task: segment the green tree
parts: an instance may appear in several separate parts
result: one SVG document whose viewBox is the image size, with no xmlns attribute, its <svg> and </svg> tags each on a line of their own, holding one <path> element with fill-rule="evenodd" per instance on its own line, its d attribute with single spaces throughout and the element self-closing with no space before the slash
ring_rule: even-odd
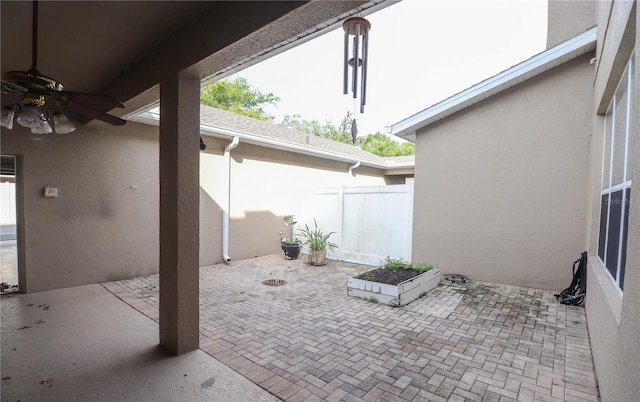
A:
<svg viewBox="0 0 640 402">
<path fill-rule="evenodd" d="M 268 105 L 274 105 L 281 99 L 272 93 L 264 93 L 257 89 L 252 88 L 245 78 L 241 77 L 237 77 L 233 80 L 227 79 L 217 81 L 201 89 L 200 100 L 202 104 L 229 111 L 238 114 L 266 121 L 271 121 L 275 118 L 264 111 L 264 107 Z"/>
<path fill-rule="evenodd" d="M 272 93 L 263 93 L 258 89 L 252 88 L 244 77 L 237 77 L 233 80 L 227 79 L 217 81 L 201 89 L 201 103 L 206 105 L 225 110 L 238 114 L 266 121 L 273 121 L 274 117 L 264 112 L 264 107 L 275 104 L 281 99 Z M 299 115 L 286 115 L 281 124 L 286 127 L 344 143 L 352 144 L 351 126 L 353 117 L 348 110 L 337 126 L 331 119 L 321 123 L 316 120 L 305 120 Z M 380 156 L 398 156 L 415 154 L 415 145 L 411 143 L 400 144 L 380 132 L 364 136 L 360 135 L 357 139 L 356 145 L 367 151 Z"/>
<path fill-rule="evenodd" d="M 286 127 L 318 136 L 331 139 L 335 141 L 352 144 L 351 125 L 351 114 L 348 112 L 337 127 L 332 121 L 328 120 L 323 124 L 315 120 L 310 121 L 302 119 L 298 114 L 285 116 L 281 124 Z"/>
<path fill-rule="evenodd" d="M 379 132 L 375 134 L 370 134 L 364 137 L 358 138 L 357 142 L 361 147 L 364 150 L 383 157 L 396 156 L 400 156 L 415 155 L 415 144 L 408 142 L 400 144 L 389 137 Z"/>
<path fill-rule="evenodd" d="M 323 124 L 315 120 L 310 121 L 302 119 L 300 115 L 286 115 L 281 124 L 287 127 L 326 138 L 345 143 L 352 144 L 351 124 L 352 120 L 351 112 L 347 112 L 337 127 L 332 121 L 327 121 Z M 382 133 L 378 133 L 358 136 L 356 144 L 364 150 L 383 157 L 392 156 L 415 155 L 415 144 L 408 142 L 400 144 Z"/>
</svg>

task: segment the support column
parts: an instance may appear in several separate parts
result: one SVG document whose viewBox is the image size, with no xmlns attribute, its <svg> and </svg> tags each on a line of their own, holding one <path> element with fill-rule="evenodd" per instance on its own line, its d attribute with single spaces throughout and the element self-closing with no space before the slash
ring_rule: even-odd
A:
<svg viewBox="0 0 640 402">
<path fill-rule="evenodd" d="M 160 303 L 159 319 L 160 344 L 172 353 L 181 354 L 199 348 L 199 141 L 200 111 L 199 103 L 200 79 L 183 74 L 176 74 L 164 78 L 160 84 L 161 111 L 160 116 L 160 155 L 159 159 L 160 179 Z"/>
</svg>

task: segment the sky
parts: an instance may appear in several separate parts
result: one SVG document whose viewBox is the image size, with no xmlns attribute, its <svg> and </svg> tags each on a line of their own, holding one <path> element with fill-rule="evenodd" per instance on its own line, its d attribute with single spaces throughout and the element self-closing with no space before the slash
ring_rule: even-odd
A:
<svg viewBox="0 0 640 402">
<path fill-rule="evenodd" d="M 385 128 L 545 50 L 547 22 L 547 0 L 505 0 L 497 1 L 475 0 L 404 0 L 366 16 L 372 25 L 369 35 L 369 53 L 366 106 L 363 115 L 359 111 L 359 103 L 355 104 L 351 94 L 345 96 L 342 91 L 342 72 L 344 31 L 339 27 L 333 31 L 232 75 L 245 77 L 251 86 L 265 92 L 271 92 L 282 99 L 274 107 L 270 106 L 264 109 L 280 123 L 284 116 L 297 114 L 306 120 L 330 121 L 338 125 L 348 111 L 355 115 L 359 135 L 381 132 L 387 132 Z"/>
</svg>

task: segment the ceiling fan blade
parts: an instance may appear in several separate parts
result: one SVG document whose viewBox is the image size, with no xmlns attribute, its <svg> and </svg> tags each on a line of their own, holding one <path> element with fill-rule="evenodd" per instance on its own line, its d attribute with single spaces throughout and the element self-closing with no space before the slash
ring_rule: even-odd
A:
<svg viewBox="0 0 640 402">
<path fill-rule="evenodd" d="M 71 102 L 75 102 L 88 103 L 93 105 L 106 107 L 111 108 L 124 108 L 124 104 L 120 101 L 110 96 L 106 95 L 94 94 L 77 92 L 67 91 L 63 91 L 67 98 Z"/>
<path fill-rule="evenodd" d="M 8 81 L 2 80 L 1 82 L 2 84 L 1 89 L 2 93 L 6 94 L 19 93 L 24 93 L 28 92 L 27 88 L 24 87 Z"/>
<path fill-rule="evenodd" d="M 42 107 L 47 107 L 46 102 L 56 102 L 59 107 L 69 109 L 70 112 L 92 119 L 97 119 L 112 125 L 124 125 L 126 121 L 118 117 L 106 113 L 93 107 L 85 105 L 86 103 L 103 109 L 124 108 L 124 104 L 111 96 L 67 91 L 63 91 L 63 86 L 57 81 L 40 73 L 37 68 L 38 10 L 38 1 L 34 0 L 32 10 L 33 14 L 32 21 L 32 67 L 27 71 L 8 71 L 2 75 L 1 93 L 6 95 L 19 94 L 23 96 L 22 102 L 26 104 L 32 104 Z"/>
<path fill-rule="evenodd" d="M 107 123 L 115 126 L 124 125 L 127 121 L 122 119 L 85 105 L 78 103 L 70 103 L 67 106 L 68 109 L 76 113 L 93 119 L 97 119 Z"/>
</svg>

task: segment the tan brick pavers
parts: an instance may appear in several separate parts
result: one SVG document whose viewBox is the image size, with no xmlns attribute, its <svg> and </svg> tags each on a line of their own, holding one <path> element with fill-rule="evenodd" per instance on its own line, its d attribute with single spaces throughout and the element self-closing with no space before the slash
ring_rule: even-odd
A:
<svg viewBox="0 0 640 402">
<path fill-rule="evenodd" d="M 200 313 L 201 349 L 279 398 L 286 401 L 565 401 L 598 401 L 598 395 L 583 307 L 557 305 L 551 291 L 472 281 L 462 285 L 444 284 L 406 307 L 394 308 L 346 295 L 346 278 L 370 267 L 333 261 L 322 267 L 307 266 L 302 260 L 288 261 L 279 254 L 202 268 L 200 279 Z M 146 277 L 108 283 L 103 286 L 138 310 L 158 321 L 158 275 Z M 261 285 L 264 279 L 284 279 L 288 284 L 277 287 Z"/>
</svg>

